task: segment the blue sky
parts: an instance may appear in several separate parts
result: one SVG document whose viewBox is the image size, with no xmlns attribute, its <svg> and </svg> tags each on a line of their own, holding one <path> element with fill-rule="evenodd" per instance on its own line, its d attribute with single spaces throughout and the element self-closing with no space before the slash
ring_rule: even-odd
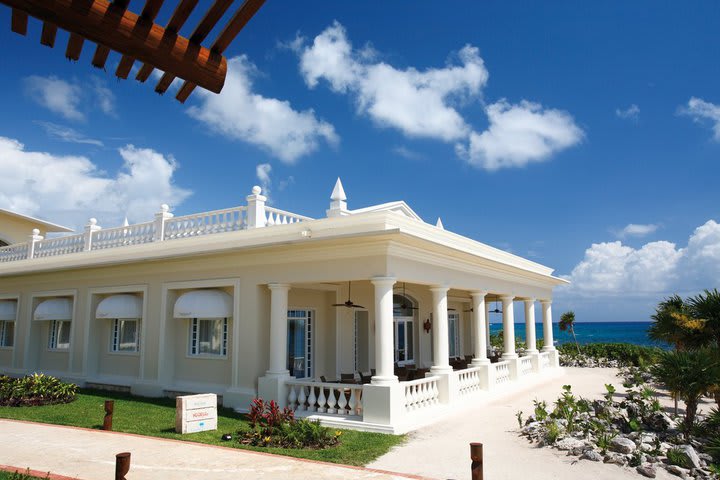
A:
<svg viewBox="0 0 720 480">
<path fill-rule="evenodd" d="M 720 65 L 717 61 L 719 6 L 716 2 L 455 2 L 441 9 L 436 2 L 307 2 L 269 0 L 227 51 L 230 68 L 225 90 L 218 98 L 196 91 L 185 105 L 153 92 L 152 84 L 116 80 L 113 73 L 120 56 L 111 53 L 106 72 L 90 67 L 94 46 L 87 43 L 76 65 L 63 58 L 68 34 L 60 32 L 54 50 L 39 45 L 41 23 L 31 19 L 27 38 L 10 32 L 10 8 L 0 7 L 0 40 L 4 51 L 0 64 L 0 165 L 6 173 L 0 180 L 0 206 L 78 227 L 95 215 L 103 225 L 117 225 L 126 214 L 132 221 L 144 221 L 166 201 L 180 214 L 242 204 L 252 185 L 264 182 L 276 207 L 313 216 L 323 216 L 335 178 L 342 177 L 351 209 L 403 198 L 429 223 L 441 217 L 446 228 L 556 268 L 556 274 L 569 277 L 574 285 L 556 293 L 556 313 L 574 308 L 579 320 L 646 320 L 657 302 L 669 293 L 691 294 L 720 284 L 720 234 L 717 187 L 720 171 Z M 165 22 L 172 10 L 165 5 L 158 20 Z M 143 2 L 132 0 L 131 9 L 138 12 Z"/>
</svg>

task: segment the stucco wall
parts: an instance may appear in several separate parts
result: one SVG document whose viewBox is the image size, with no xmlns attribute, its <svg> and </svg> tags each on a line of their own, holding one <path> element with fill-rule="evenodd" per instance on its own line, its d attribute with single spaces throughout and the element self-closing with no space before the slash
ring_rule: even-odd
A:
<svg viewBox="0 0 720 480">
<path fill-rule="evenodd" d="M 8 243 L 8 244 L 19 243 L 27 241 L 34 228 L 38 228 L 41 230 L 40 235 L 46 235 L 46 230 L 36 223 L 29 220 L 26 220 L 9 215 L 3 212 L 0 212 L 0 239 Z"/>
</svg>

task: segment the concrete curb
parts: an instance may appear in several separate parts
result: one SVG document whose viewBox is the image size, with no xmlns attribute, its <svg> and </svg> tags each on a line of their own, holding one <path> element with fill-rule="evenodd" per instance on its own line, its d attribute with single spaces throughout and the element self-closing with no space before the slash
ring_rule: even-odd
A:
<svg viewBox="0 0 720 480">
<path fill-rule="evenodd" d="M 4 471 L 6 472 L 13 473 L 17 472 L 31 475 L 42 479 L 55 480 L 82 480 L 77 477 L 70 477 L 29 469 L 0 464 L 0 471 Z"/>
</svg>

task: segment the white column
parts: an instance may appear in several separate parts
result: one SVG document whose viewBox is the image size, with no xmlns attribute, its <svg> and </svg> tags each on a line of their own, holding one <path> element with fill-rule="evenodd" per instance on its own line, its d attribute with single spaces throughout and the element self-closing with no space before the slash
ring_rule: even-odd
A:
<svg viewBox="0 0 720 480">
<path fill-rule="evenodd" d="M 447 293 L 450 288 L 437 286 L 429 289 L 432 293 L 434 322 L 433 329 L 433 365 L 431 368 L 431 373 L 445 373 L 452 372 L 452 368 L 449 364 L 449 345 L 448 324 L 447 301 Z"/>
<path fill-rule="evenodd" d="M 502 356 L 502 360 L 510 359 L 514 359 L 518 357 L 515 351 L 514 315 L 513 296 L 511 295 L 505 295 L 500 297 L 502 303 L 503 327 L 504 349 Z"/>
<path fill-rule="evenodd" d="M 398 377 L 394 375 L 393 304 L 393 287 L 396 281 L 395 277 L 376 277 L 370 280 L 374 286 L 375 308 L 375 358 L 376 374 L 371 378 L 372 385 L 386 385 L 398 382 Z"/>
<path fill-rule="evenodd" d="M 486 328 L 485 332 L 486 342 L 487 353 L 488 357 L 493 353 L 491 342 L 490 329 L 490 302 L 485 302 L 485 308 L 484 306 L 485 316 L 485 324 Z"/>
<path fill-rule="evenodd" d="M 531 298 L 524 301 L 525 309 L 526 338 L 526 350 L 528 354 L 537 353 L 535 323 L 535 298 Z"/>
<path fill-rule="evenodd" d="M 288 293 L 291 285 L 278 283 L 267 284 L 271 292 L 270 323 L 270 354 L 268 376 L 285 376 L 290 374 L 287 368 L 287 325 Z"/>
<path fill-rule="evenodd" d="M 265 203 L 268 197 L 261 195 L 262 189 L 258 186 L 254 186 L 252 189 L 252 194 L 246 197 L 247 201 L 247 213 L 246 211 L 247 228 L 260 228 L 265 227 L 267 221 L 265 211 Z"/>
<path fill-rule="evenodd" d="M 542 309 L 543 315 L 543 331 L 544 345 L 541 351 L 553 351 L 555 350 L 553 338 L 552 321 L 552 300 L 541 300 Z"/>
<path fill-rule="evenodd" d="M 474 350 L 474 357 L 472 361 L 472 365 L 480 365 L 490 363 L 487 357 L 486 328 L 486 306 L 485 297 L 488 291 L 471 292 L 472 302 L 473 328 Z"/>
</svg>

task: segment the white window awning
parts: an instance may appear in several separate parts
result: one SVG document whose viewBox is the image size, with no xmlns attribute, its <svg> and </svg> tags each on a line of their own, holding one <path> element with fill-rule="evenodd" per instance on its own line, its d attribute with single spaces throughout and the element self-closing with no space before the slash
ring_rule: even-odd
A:
<svg viewBox="0 0 720 480">
<path fill-rule="evenodd" d="M 232 317 L 233 305 L 233 300 L 231 296 L 223 291 L 215 289 L 192 290 L 183 294 L 176 301 L 174 307 L 174 318 L 225 318 Z"/>
<path fill-rule="evenodd" d="M 68 321 L 72 320 L 73 312 L 73 301 L 69 298 L 52 298 L 43 301 L 37 305 L 34 313 L 33 320 L 39 321 L 52 320 L 63 320 Z"/>
<path fill-rule="evenodd" d="M 142 300 L 139 296 L 131 294 L 119 294 L 106 297 L 99 303 L 96 312 L 96 319 L 138 319 L 142 318 Z"/>
<path fill-rule="evenodd" d="M 17 314 L 17 300 L 0 300 L 0 321 L 15 321 Z"/>
</svg>

